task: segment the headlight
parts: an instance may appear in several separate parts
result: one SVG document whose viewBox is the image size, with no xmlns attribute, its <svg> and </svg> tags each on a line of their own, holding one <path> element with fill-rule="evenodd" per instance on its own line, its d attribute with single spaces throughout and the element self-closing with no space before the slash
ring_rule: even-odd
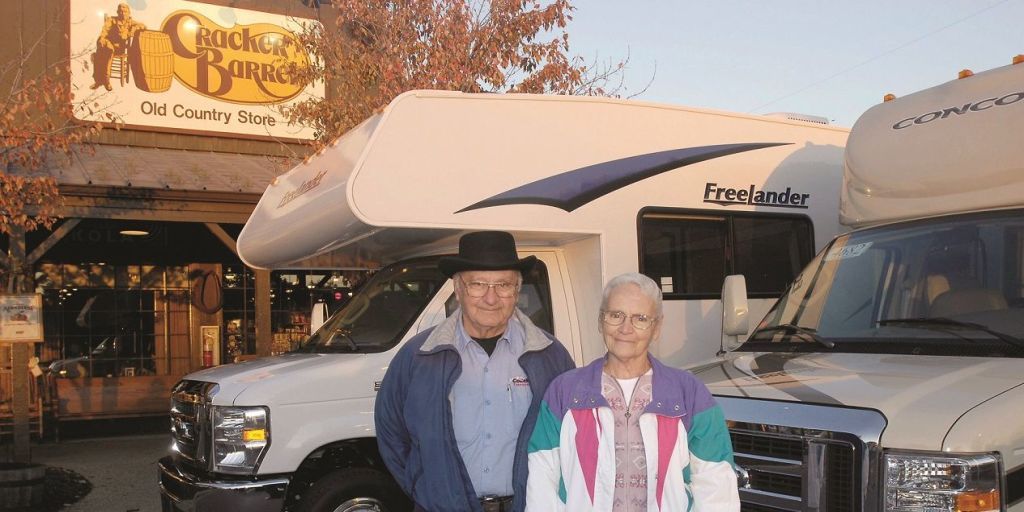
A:
<svg viewBox="0 0 1024 512">
<path fill-rule="evenodd" d="M 250 474 L 254 472 L 270 443 L 268 412 L 265 407 L 230 407 L 214 406 L 213 411 L 213 444 L 212 448 L 213 462 L 213 471 L 238 474 Z"/>
<path fill-rule="evenodd" d="M 979 512 L 999 510 L 1001 502 L 1001 461 L 997 454 L 953 454 L 903 453 L 890 451 L 885 454 L 885 493 L 886 511 L 895 512 Z"/>
</svg>

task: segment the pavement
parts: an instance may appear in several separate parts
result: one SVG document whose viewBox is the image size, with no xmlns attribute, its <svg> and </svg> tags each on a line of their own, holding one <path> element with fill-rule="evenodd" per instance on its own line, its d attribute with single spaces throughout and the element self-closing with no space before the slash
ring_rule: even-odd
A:
<svg viewBox="0 0 1024 512">
<path fill-rule="evenodd" d="M 167 454 L 170 446 L 170 435 L 166 432 L 156 434 L 132 435 L 113 437 L 65 440 L 54 442 L 34 443 L 31 449 L 32 462 L 73 471 L 85 477 L 93 486 L 91 492 L 78 501 L 60 509 L 61 512 L 162 512 L 157 480 L 157 460 Z"/>
</svg>

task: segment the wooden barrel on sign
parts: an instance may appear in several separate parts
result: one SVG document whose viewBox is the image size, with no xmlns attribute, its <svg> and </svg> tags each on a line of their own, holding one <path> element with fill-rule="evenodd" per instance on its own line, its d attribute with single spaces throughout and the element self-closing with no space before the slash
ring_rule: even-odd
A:
<svg viewBox="0 0 1024 512">
<path fill-rule="evenodd" d="M 0 463 L 0 510 L 37 510 L 42 503 L 45 484 L 46 467 L 40 464 L 12 463 Z"/>
<path fill-rule="evenodd" d="M 167 91 L 170 87 L 174 69 L 174 57 L 170 37 L 161 31 L 143 30 L 135 36 L 130 58 L 135 85 L 141 90 L 154 93 Z"/>
</svg>

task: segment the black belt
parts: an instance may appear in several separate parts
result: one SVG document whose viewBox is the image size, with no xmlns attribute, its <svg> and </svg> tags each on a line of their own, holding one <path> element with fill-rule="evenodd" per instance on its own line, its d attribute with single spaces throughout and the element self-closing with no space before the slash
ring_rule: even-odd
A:
<svg viewBox="0 0 1024 512">
<path fill-rule="evenodd" d="M 513 507 L 513 496 L 500 496 L 489 495 L 485 496 L 481 496 L 479 499 L 484 512 L 511 512 Z"/>
</svg>

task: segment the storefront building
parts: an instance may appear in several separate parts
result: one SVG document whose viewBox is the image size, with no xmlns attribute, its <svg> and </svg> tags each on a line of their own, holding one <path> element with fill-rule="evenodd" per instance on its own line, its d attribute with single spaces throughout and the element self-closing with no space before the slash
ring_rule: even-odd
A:
<svg viewBox="0 0 1024 512">
<path fill-rule="evenodd" d="M 303 86 L 288 79 L 286 64 L 306 65 L 310 58 L 293 39 L 303 23 L 316 23 L 321 10 L 298 1 L 264 1 L 21 0 L 4 4 L 0 12 L 16 20 L 21 40 L 45 43 L 29 57 L 35 70 L 71 59 L 71 85 L 78 99 L 77 120 L 105 123 L 95 145 L 75 147 L 70 158 L 54 154 L 41 172 L 56 178 L 64 201 L 63 218 L 53 228 L 0 237 L 4 265 L 23 260 L 30 267 L 36 291 L 43 295 L 44 341 L 34 348 L 42 366 L 54 370 L 35 381 L 35 417 L 67 420 L 165 414 L 169 388 L 183 375 L 202 368 L 287 351 L 309 333 L 313 305 L 323 301 L 331 311 L 341 305 L 366 274 L 366 269 L 343 268 L 326 255 L 276 271 L 248 268 L 235 253 L 234 241 L 268 183 L 308 154 L 312 129 L 288 125 L 281 111 L 301 99 L 324 96 L 323 84 Z M 0 391 L 10 397 L 8 373 L 0 376 Z M 4 59 L 14 59 L 22 49 L 7 47 Z"/>
</svg>

